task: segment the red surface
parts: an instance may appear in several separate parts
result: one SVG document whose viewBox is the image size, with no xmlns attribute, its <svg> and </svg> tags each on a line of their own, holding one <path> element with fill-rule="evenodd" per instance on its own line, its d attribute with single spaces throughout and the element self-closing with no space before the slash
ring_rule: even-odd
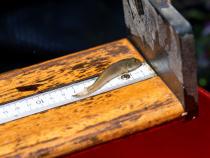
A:
<svg viewBox="0 0 210 158">
<path fill-rule="evenodd" d="M 158 127 L 120 139 L 113 141 L 91 148 L 85 150 L 66 157 L 73 158 L 112 158 L 110 157 L 119 158 L 140 158 L 138 157 L 147 158 L 184 158 L 210 158 L 210 93 L 209 93 L 202 89 L 199 89 L 199 116 L 197 119 L 189 121 L 175 121 L 162 126 Z"/>
</svg>

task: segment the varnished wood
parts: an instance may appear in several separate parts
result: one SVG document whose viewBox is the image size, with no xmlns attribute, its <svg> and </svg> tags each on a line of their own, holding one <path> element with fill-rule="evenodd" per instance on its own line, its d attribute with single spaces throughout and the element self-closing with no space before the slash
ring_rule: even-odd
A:
<svg viewBox="0 0 210 158">
<path fill-rule="evenodd" d="M 153 78 L 112 91 L 92 97 L 64 106 L 53 109 L 8 123 L 0 125 L 0 157 L 46 157 L 57 156 L 81 150 L 85 148 L 140 131 L 176 118 L 181 116 L 184 111 L 182 106 L 174 95 L 162 81 L 158 76 Z M 127 39 L 123 39 L 118 41 L 86 50 L 46 62 L 22 69 L 16 70 L 0 75 L 0 104 L 61 86 L 99 74 L 109 65 L 119 60 L 130 57 L 134 57 L 138 58 L 142 61 L 144 60 L 137 51 Z"/>
</svg>

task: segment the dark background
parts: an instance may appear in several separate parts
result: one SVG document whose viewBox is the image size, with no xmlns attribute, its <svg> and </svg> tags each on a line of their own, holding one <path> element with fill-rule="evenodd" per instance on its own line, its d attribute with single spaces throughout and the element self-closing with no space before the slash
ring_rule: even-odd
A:
<svg viewBox="0 0 210 158">
<path fill-rule="evenodd" d="M 122 4 L 121 0 L 79 0 L 75 1 L 65 0 L 20 0 L 16 1 L 12 0 L 8 0 L 1 3 L 0 10 L 0 72 L 4 72 L 13 69 L 26 66 L 50 59 L 77 51 L 92 47 L 97 45 L 119 39 L 127 36 L 124 21 Z M 210 0 L 177 0 L 171 1 L 176 7 L 192 24 L 196 40 L 196 48 L 198 67 L 198 84 L 210 91 Z"/>
</svg>

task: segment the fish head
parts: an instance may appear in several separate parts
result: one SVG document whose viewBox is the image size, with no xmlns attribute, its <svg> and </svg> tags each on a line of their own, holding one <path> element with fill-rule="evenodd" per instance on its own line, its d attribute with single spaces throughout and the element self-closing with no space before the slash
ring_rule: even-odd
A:
<svg viewBox="0 0 210 158">
<path fill-rule="evenodd" d="M 141 66 L 142 64 L 143 63 L 139 60 L 135 58 L 131 58 L 128 60 L 127 61 L 126 66 L 127 64 L 127 69 L 129 72 L 134 70 Z"/>
</svg>

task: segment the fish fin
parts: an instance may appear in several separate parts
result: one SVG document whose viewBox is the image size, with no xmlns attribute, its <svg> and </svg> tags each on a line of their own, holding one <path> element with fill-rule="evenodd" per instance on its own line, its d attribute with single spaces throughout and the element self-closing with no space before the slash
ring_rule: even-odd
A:
<svg viewBox="0 0 210 158">
<path fill-rule="evenodd" d="M 86 87 L 84 90 L 78 93 L 73 95 L 73 97 L 77 97 L 77 98 L 86 96 L 87 94 L 88 96 L 88 89 Z"/>
</svg>

